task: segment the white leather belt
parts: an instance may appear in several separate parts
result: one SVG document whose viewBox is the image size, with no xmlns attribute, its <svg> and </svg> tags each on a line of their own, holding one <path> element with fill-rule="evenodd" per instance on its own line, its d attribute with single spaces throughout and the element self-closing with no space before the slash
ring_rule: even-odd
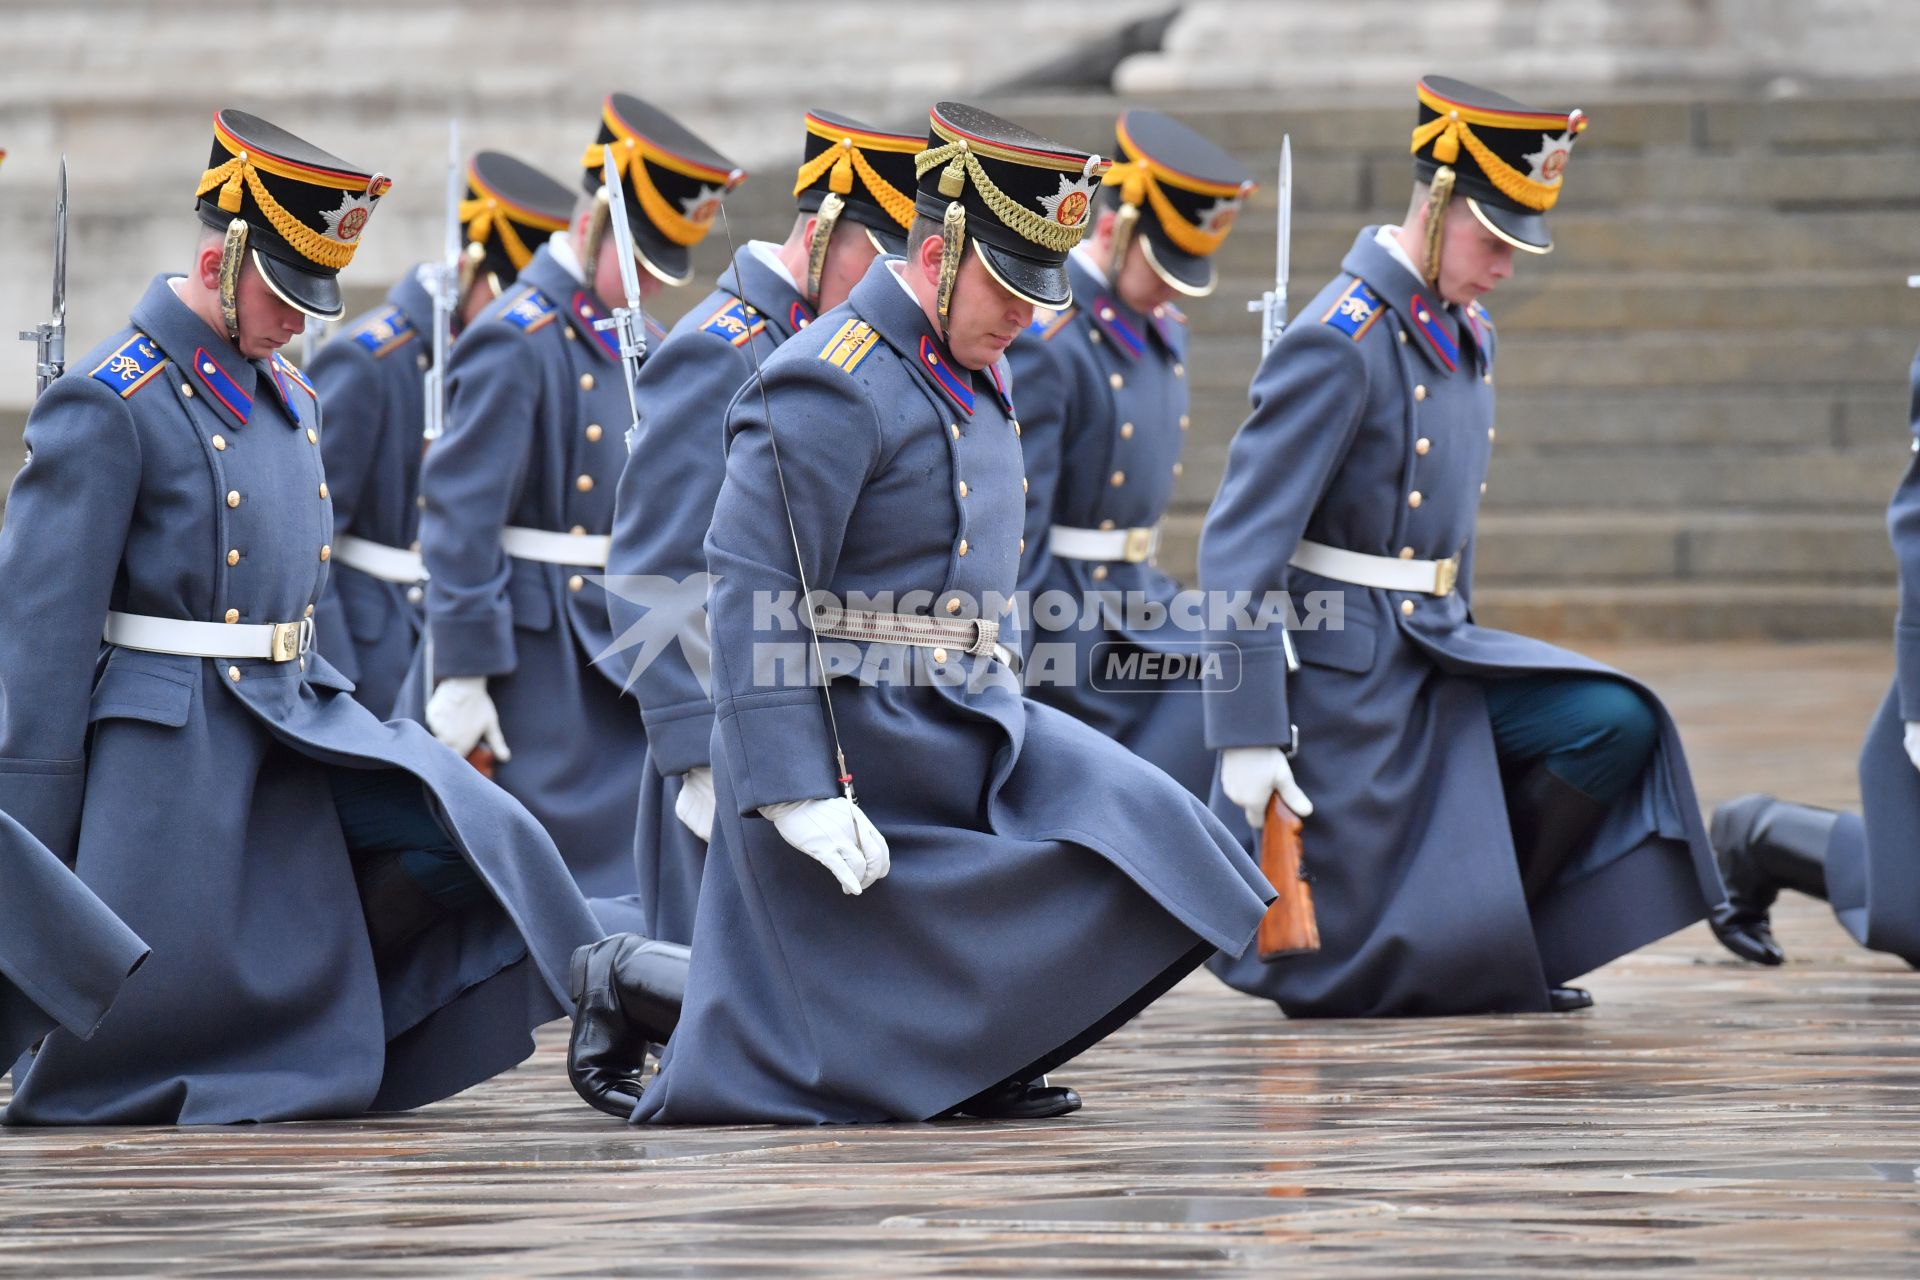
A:
<svg viewBox="0 0 1920 1280">
<path fill-rule="evenodd" d="M 419 551 L 393 547 L 355 536 L 348 535 L 337 538 L 333 545 L 332 558 L 338 562 L 377 579 L 404 585 L 413 585 L 426 581 L 429 576 Z"/>
<path fill-rule="evenodd" d="M 1055 556 L 1075 560 L 1139 563 L 1147 562 L 1157 553 L 1160 537 L 1160 526 L 1119 529 L 1088 529 L 1056 525 L 1051 527 L 1049 535 L 1049 550 Z"/>
<path fill-rule="evenodd" d="M 607 535 L 574 534 L 509 526 L 501 530 L 501 545 L 504 552 L 514 558 L 558 565 L 602 568 L 606 566 L 610 550 L 611 538 Z"/>
<path fill-rule="evenodd" d="M 1288 562 L 1291 566 L 1335 580 L 1384 590 L 1445 596 L 1453 594 L 1461 562 L 1458 554 L 1445 560 L 1416 560 L 1357 553 L 1302 539 Z"/>
<path fill-rule="evenodd" d="M 229 624 L 192 621 L 109 611 L 103 631 L 104 642 L 125 648 L 184 656 L 224 659 L 263 659 L 281 663 L 297 660 L 311 649 L 314 625 L 309 617 L 298 622 L 274 624 Z"/>
<path fill-rule="evenodd" d="M 935 661 L 943 661 L 946 646 L 977 656 L 989 657 L 1011 668 L 1016 665 L 1011 651 L 998 642 L 999 623 L 986 619 L 942 619 L 919 615 L 846 609 L 834 604 L 816 604 L 808 620 L 811 629 L 821 636 L 863 642 L 902 644 L 936 650 Z"/>
</svg>

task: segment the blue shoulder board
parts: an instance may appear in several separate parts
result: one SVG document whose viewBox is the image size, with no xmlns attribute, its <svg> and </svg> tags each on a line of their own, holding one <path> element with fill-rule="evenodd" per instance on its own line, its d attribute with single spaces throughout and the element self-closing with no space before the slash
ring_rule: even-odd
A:
<svg viewBox="0 0 1920 1280">
<path fill-rule="evenodd" d="M 766 328 L 766 318 L 755 315 L 750 316 L 744 302 L 734 299 L 714 313 L 701 326 L 701 331 L 721 337 L 736 347 L 743 347 L 756 335 Z"/>
<path fill-rule="evenodd" d="M 1382 299 L 1357 278 L 1335 301 L 1321 318 L 1321 322 L 1335 328 L 1357 341 L 1371 328 L 1382 312 Z"/>
<path fill-rule="evenodd" d="M 396 306 L 386 305 L 369 317 L 351 333 L 352 340 L 376 357 L 383 357 L 419 335 L 402 310 Z"/>
<path fill-rule="evenodd" d="M 524 295 L 503 311 L 503 319 L 523 332 L 532 333 L 552 322 L 559 315 L 556 306 L 536 290 L 529 287 Z"/>
<path fill-rule="evenodd" d="M 145 334 L 136 332 L 91 372 L 90 376 L 113 389 L 124 399 L 149 381 L 168 363 Z"/>
</svg>

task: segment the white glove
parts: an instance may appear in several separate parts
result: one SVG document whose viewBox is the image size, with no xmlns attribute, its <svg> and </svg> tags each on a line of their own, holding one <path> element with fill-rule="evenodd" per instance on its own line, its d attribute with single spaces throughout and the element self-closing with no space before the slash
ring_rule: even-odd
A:
<svg viewBox="0 0 1920 1280">
<path fill-rule="evenodd" d="M 1263 827 L 1269 797 L 1277 793 L 1282 804 L 1298 817 L 1304 818 L 1312 813 L 1312 804 L 1296 782 L 1286 755 L 1279 747 L 1228 748 L 1222 752 L 1221 786 L 1228 799 L 1243 809 L 1250 827 L 1257 832 Z"/>
<path fill-rule="evenodd" d="M 508 762 L 511 756 L 501 730 L 498 713 L 488 693 L 486 677 L 452 677 L 440 681 L 425 710 L 426 725 L 436 738 L 463 758 L 484 742 L 498 762 Z"/>
<path fill-rule="evenodd" d="M 1920 770 L 1920 722 L 1905 722 L 1904 746 L 1910 760 L 1916 768 Z"/>
<path fill-rule="evenodd" d="M 840 797 L 763 805 L 758 812 L 773 823 L 785 842 L 820 863 L 839 880 L 844 893 L 856 895 L 888 874 L 891 856 L 885 839 L 852 801 Z"/>
<path fill-rule="evenodd" d="M 680 821 L 703 841 L 710 841 L 715 809 L 715 795 L 712 769 L 708 767 L 694 767 L 681 775 L 681 787 L 675 802 L 675 814 Z"/>
</svg>

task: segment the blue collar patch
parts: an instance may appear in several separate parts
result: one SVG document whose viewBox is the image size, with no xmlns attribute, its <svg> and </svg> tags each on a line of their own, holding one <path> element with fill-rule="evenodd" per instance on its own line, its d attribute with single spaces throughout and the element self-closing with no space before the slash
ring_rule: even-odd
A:
<svg viewBox="0 0 1920 1280">
<path fill-rule="evenodd" d="M 209 354 L 204 348 L 196 349 L 194 360 L 194 372 L 211 393 L 218 399 L 242 425 L 249 420 L 252 398 Z"/>
<path fill-rule="evenodd" d="M 1120 313 L 1118 305 L 1108 296 L 1102 295 L 1094 300 L 1092 313 L 1095 321 L 1116 347 L 1130 358 L 1138 359 L 1146 349 L 1146 340 L 1143 334 L 1132 327 Z"/>
<path fill-rule="evenodd" d="M 1459 352 L 1456 341 L 1447 331 L 1443 323 L 1419 293 L 1413 293 L 1410 300 L 1415 324 L 1448 371 L 1456 370 L 1458 366 Z"/>
<path fill-rule="evenodd" d="M 968 378 L 942 354 L 938 346 L 930 336 L 921 335 L 917 354 L 922 367 L 935 382 L 970 416 L 974 411 L 975 396 Z"/>
</svg>

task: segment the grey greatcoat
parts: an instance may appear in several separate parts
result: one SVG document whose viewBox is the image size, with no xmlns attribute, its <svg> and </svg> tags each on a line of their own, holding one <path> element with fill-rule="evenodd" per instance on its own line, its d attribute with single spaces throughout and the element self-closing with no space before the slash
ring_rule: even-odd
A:
<svg viewBox="0 0 1920 1280">
<path fill-rule="evenodd" d="M 716 811 L 684 1011 L 636 1123 L 810 1123 L 929 1119 L 1012 1076 L 1070 1058 L 1220 948 L 1236 954 L 1249 943 L 1271 892 L 1251 861 L 1198 800 L 1158 770 L 1064 713 L 1029 702 L 997 659 L 944 649 L 828 641 L 833 703 L 861 806 L 891 845 L 891 873 L 856 897 L 780 837 L 760 806 L 839 794 L 820 688 L 808 683 L 805 635 L 784 624 L 778 593 L 796 591 L 795 537 L 811 584 L 863 608 L 890 592 L 895 610 L 961 620 L 1000 610 L 1015 588 L 1023 516 L 1022 467 L 1003 366 L 974 375 L 954 365 L 888 258 L 878 259 L 851 296 L 768 359 L 765 383 L 796 527 L 789 532 L 757 388 L 742 389 L 728 414 L 728 469 L 707 541 L 714 661 Z"/>
<path fill-rule="evenodd" d="M 529 1054 L 532 1028 L 566 1013 L 569 955 L 601 933 L 547 837 L 525 811 L 410 722 L 382 724 L 348 695 L 351 686 L 322 658 L 217 660 L 102 645 L 108 610 L 210 624 L 299 622 L 322 596 L 333 520 L 321 464 L 319 403 L 287 361 L 247 362 L 179 300 L 164 276 L 154 280 L 124 329 L 75 365 L 37 404 L 26 429 L 32 457 L 15 482 L 0 535 L 0 808 L 153 949 L 89 1039 L 81 1039 L 85 1014 L 47 1005 L 64 1025 L 16 1065 L 10 1123 L 202 1123 L 330 1117 L 422 1105 L 490 1077 Z M 493 899 L 436 925 L 377 973 L 328 769 L 407 772 Z M 138 943 L 122 938 L 112 964 L 41 974 L 57 997 L 71 984 L 96 997 Z M 0 952 L 10 963 L 44 911 L 72 913 L 73 903 L 56 899 L 11 907 Z"/>
<path fill-rule="evenodd" d="M 1206 591 L 1290 592 L 1311 617 L 1310 593 L 1327 592 L 1345 627 L 1307 626 L 1294 633 L 1301 670 L 1289 678 L 1279 626 L 1226 624 L 1213 637 L 1240 653 L 1206 695 L 1209 747 L 1278 746 L 1299 726 L 1296 778 L 1316 807 L 1304 832 L 1323 950 L 1269 964 L 1223 956 L 1213 966 L 1231 985 L 1275 1000 L 1293 1017 L 1546 1011 L 1550 988 L 1700 919 L 1724 898 L 1677 730 L 1662 707 L 1654 761 L 1612 806 L 1584 855 L 1568 864 L 1530 913 L 1523 892 L 1481 680 L 1539 672 L 1597 673 L 1627 682 L 1658 709 L 1651 691 L 1594 661 L 1537 640 L 1476 625 L 1470 610 L 1475 523 L 1494 442 L 1494 328 L 1477 303 L 1463 316 L 1436 305 L 1430 289 L 1377 243 L 1371 227 L 1358 237 L 1339 276 L 1305 307 L 1262 363 L 1252 386 L 1253 412 L 1232 443 L 1226 474 L 1202 536 L 1200 571 Z M 1461 555 L 1457 588 L 1445 596 L 1358 587 L 1288 566 L 1301 538 L 1365 555 L 1435 560 Z M 1243 817 L 1216 789 L 1215 812 L 1244 834 Z"/>
</svg>

